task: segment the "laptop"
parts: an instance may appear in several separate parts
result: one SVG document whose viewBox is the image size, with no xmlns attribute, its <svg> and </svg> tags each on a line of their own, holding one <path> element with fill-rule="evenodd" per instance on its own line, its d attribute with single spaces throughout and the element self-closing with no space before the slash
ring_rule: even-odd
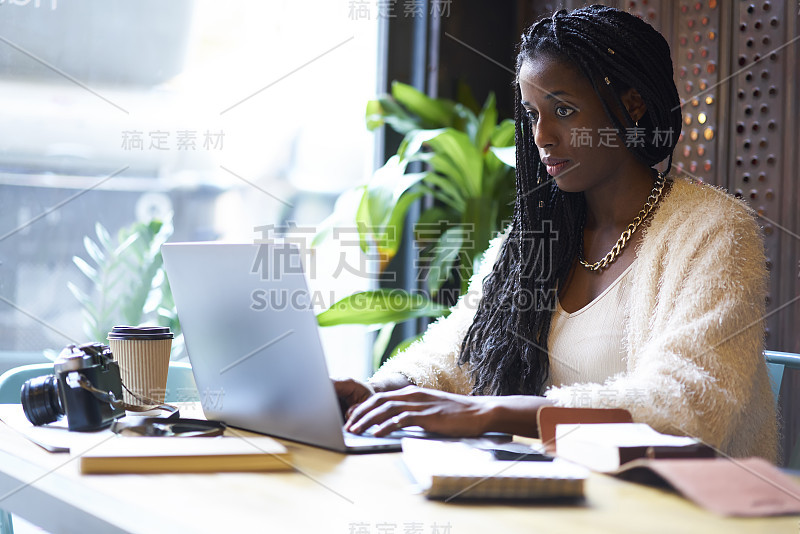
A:
<svg viewBox="0 0 800 534">
<path fill-rule="evenodd" d="M 162 254 L 205 416 L 210 420 L 222 421 L 231 426 L 342 452 L 375 452 L 400 450 L 400 439 L 350 434 L 343 430 L 343 415 L 329 375 L 299 251 L 294 245 L 272 244 L 171 243 L 162 246 Z"/>
</svg>

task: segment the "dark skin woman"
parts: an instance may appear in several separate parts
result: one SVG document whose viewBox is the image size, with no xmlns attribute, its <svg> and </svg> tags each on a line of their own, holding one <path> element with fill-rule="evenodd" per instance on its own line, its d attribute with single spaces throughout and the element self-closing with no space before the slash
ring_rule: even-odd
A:
<svg viewBox="0 0 800 534">
<path fill-rule="evenodd" d="M 460 352 L 459 364 L 469 364 L 475 386 L 470 396 L 417 387 L 400 373 L 366 383 L 351 379 L 333 381 L 340 399 L 348 408 L 345 429 L 358 433 L 372 427 L 378 437 L 406 426 L 420 426 L 426 430 L 450 436 L 473 436 L 492 431 L 536 437 L 536 410 L 552 403 L 541 395 L 549 366 L 547 346 L 551 310 L 531 310 L 513 306 L 513 295 L 524 289 L 557 289 L 559 303 L 566 312 L 580 310 L 603 293 L 633 263 L 642 233 L 634 231 L 608 265 L 592 271 L 579 261 L 591 264 L 605 258 L 657 188 L 662 197 L 670 188 L 653 166 L 670 157 L 677 138 L 668 146 L 630 146 L 629 129 L 680 128 L 680 110 L 671 109 L 678 100 L 671 79 L 671 62 L 659 75 L 668 77 L 673 90 L 660 95 L 640 88 L 634 68 L 620 63 L 616 70 L 600 70 L 603 64 L 613 64 L 613 46 L 625 47 L 625 32 L 644 31 L 627 17 L 619 17 L 620 35 L 599 36 L 597 27 L 577 21 L 559 31 L 559 13 L 536 24 L 524 34 L 516 68 L 517 176 L 518 199 L 509 238 L 484 286 L 484 296 Z M 529 258 L 525 247 L 536 246 L 519 237 L 544 220 L 554 220 L 561 235 L 552 257 L 543 264 L 528 265 L 517 258 Z M 574 17 L 617 17 L 617 12 L 595 6 Z M 568 45 L 567 31 L 580 32 L 580 45 Z M 652 61 L 669 61 L 668 50 L 659 49 Z M 613 143 L 603 132 L 617 132 Z M 575 132 L 585 132 L 581 142 L 576 142 Z M 550 273 L 547 277 L 535 276 L 538 271 Z M 596 62 L 591 53 L 604 59 Z"/>
</svg>

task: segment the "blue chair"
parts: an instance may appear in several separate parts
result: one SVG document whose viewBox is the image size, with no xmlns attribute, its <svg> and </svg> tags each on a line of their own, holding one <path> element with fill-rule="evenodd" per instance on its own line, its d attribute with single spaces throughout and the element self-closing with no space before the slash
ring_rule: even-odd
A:
<svg viewBox="0 0 800 534">
<path fill-rule="evenodd" d="M 796 369 L 800 369 L 800 354 L 774 351 L 764 351 L 770 381 L 776 405 L 777 406 L 783 376 L 785 368 Z M 793 450 L 788 458 L 787 467 L 794 469 L 800 469 L 800 436 L 798 436 Z"/>
<path fill-rule="evenodd" d="M 53 373 L 53 366 L 50 362 L 43 364 L 34 364 L 21 366 L 10 370 L 0 375 L 0 404 L 13 404 L 20 403 L 20 394 L 23 383 L 29 379 Z M 200 399 L 194 380 L 190 364 L 181 362 L 170 362 L 167 380 L 166 402 L 190 402 L 199 401 Z"/>
<path fill-rule="evenodd" d="M 772 351 L 764 351 L 771 386 L 776 404 L 777 404 L 784 371 L 786 367 L 794 369 L 800 369 L 800 354 Z"/>
</svg>

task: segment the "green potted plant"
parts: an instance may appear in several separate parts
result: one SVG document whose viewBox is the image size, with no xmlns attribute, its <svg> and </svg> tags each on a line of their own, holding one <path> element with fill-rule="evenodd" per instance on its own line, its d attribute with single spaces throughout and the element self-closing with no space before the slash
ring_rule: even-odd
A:
<svg viewBox="0 0 800 534">
<path fill-rule="evenodd" d="M 381 289 L 356 293 L 337 302 L 317 317 L 320 325 L 362 324 L 383 325 L 375 343 L 376 365 L 380 363 L 393 328 L 397 323 L 419 317 L 437 317 L 448 313 L 448 303 L 439 296 L 446 283 L 463 293 L 477 261 L 491 239 L 511 216 L 515 191 L 514 172 L 514 121 L 509 119 L 499 121 L 494 94 L 490 94 L 480 110 L 468 96 L 460 102 L 431 98 L 408 85 L 394 82 L 390 94 L 368 102 L 366 117 L 369 130 L 387 125 L 404 136 L 397 152 L 363 185 L 343 195 L 334 212 L 323 224 L 314 241 L 316 245 L 338 225 L 357 225 L 362 252 L 377 254 L 382 270 L 397 253 L 402 239 L 404 221 L 412 204 L 428 194 L 436 202 L 422 212 L 414 227 L 414 238 L 419 250 L 426 293 Z M 422 162 L 422 172 L 407 172 L 411 162 Z M 416 338 L 402 342 L 394 351 L 402 349 Z"/>
<path fill-rule="evenodd" d="M 183 351 L 183 340 L 172 294 L 166 277 L 160 247 L 173 233 L 172 219 L 168 217 L 163 220 L 155 219 L 148 222 L 137 222 L 122 228 L 114 238 L 100 222 L 96 223 L 94 240 L 91 236 L 84 236 L 84 246 L 88 259 L 74 255 L 73 261 L 83 275 L 90 280 L 92 288 L 88 294 L 76 284 L 68 281 L 68 288 L 83 307 L 84 330 L 90 340 L 104 342 L 112 327 L 121 324 L 133 325 L 150 324 L 169 327 L 175 335 L 172 352 L 173 358 L 177 358 Z"/>
</svg>

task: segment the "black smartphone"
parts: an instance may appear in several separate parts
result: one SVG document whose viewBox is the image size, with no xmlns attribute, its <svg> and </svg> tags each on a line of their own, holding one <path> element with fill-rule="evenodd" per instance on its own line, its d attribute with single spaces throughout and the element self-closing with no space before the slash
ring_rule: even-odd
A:
<svg viewBox="0 0 800 534">
<path fill-rule="evenodd" d="M 483 449 L 492 453 L 494 459 L 504 461 L 552 461 L 554 457 L 537 450 L 521 443 L 513 443 L 502 444 L 495 447 Z"/>
</svg>

